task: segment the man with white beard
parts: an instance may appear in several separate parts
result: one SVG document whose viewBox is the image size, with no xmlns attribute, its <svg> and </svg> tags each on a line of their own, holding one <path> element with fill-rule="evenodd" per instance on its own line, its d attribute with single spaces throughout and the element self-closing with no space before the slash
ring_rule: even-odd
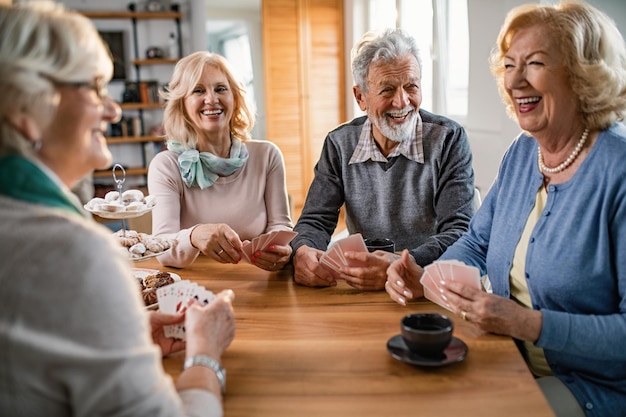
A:
<svg viewBox="0 0 626 417">
<path fill-rule="evenodd" d="M 310 286 L 333 286 L 337 279 L 343 279 L 354 288 L 365 291 L 383 290 L 386 279 L 386 269 L 398 255 L 386 252 L 344 252 L 344 258 L 366 262 L 365 267 L 344 267 L 337 273 L 319 262 L 337 226 L 340 209 L 345 204 L 346 226 L 350 234 L 361 233 L 365 239 L 393 239 L 397 253 L 406 248 L 420 266 L 433 263 L 466 230 L 473 214 L 474 178 L 470 146 L 464 128 L 453 120 L 421 110 L 421 59 L 414 39 L 400 30 L 388 30 L 381 34 L 367 33 L 352 51 L 353 93 L 360 108 L 366 114 L 336 128 L 327 135 L 302 212 L 294 229 L 300 234 L 291 242 L 293 249 L 294 279 L 299 284 Z"/>
</svg>

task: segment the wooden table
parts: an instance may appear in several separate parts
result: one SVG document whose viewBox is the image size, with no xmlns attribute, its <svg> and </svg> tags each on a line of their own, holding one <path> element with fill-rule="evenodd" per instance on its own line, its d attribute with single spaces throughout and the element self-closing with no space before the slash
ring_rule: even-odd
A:
<svg viewBox="0 0 626 417">
<path fill-rule="evenodd" d="M 386 348 L 387 341 L 399 332 L 400 318 L 411 312 L 448 312 L 427 300 L 412 302 L 407 308 L 394 303 L 385 292 L 358 292 L 342 282 L 332 288 L 309 288 L 293 283 L 291 269 L 270 273 L 245 263 L 225 265 L 200 257 L 192 266 L 181 270 L 162 267 L 154 260 L 138 263 L 137 267 L 167 270 L 198 283 L 215 292 L 231 287 L 237 295 L 234 304 L 237 326 L 235 339 L 222 358 L 227 372 L 227 391 L 224 401 L 225 417 L 252 417 L 373 416 L 377 417 L 424 416 L 536 417 L 554 416 L 511 338 L 482 333 L 456 316 L 454 335 L 468 344 L 469 352 L 464 361 L 443 367 L 425 368 L 407 364 L 391 357 Z M 164 359 L 164 369 L 175 378 L 181 372 L 183 354 Z"/>
</svg>

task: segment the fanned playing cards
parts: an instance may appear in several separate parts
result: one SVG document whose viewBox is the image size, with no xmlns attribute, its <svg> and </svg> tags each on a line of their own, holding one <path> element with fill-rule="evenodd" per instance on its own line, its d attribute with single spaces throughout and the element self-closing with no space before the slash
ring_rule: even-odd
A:
<svg viewBox="0 0 626 417">
<path fill-rule="evenodd" d="M 174 283 L 157 289 L 156 293 L 160 311 L 166 313 L 173 314 L 179 311 L 191 299 L 195 299 L 203 305 L 206 305 L 213 301 L 215 297 L 214 293 L 208 290 L 202 286 L 187 280 L 182 281 L 178 281 Z M 186 339 L 184 323 L 173 325 L 168 325 L 164 326 L 164 332 L 166 337 L 171 337 L 181 339 Z"/>
<path fill-rule="evenodd" d="M 368 252 L 366 245 L 361 234 L 357 233 L 342 239 L 338 240 L 329 246 L 326 252 L 320 257 L 320 263 L 326 266 L 336 272 L 340 272 L 339 269 L 343 267 L 362 267 L 368 265 L 364 262 L 348 259 L 344 256 L 344 253 L 349 251 L 360 252 Z"/>
<path fill-rule="evenodd" d="M 441 284 L 449 280 L 459 282 L 472 288 L 481 289 L 481 281 L 479 269 L 473 266 L 469 266 L 458 260 L 443 260 L 432 263 L 426 266 L 420 281 L 424 289 L 424 296 L 431 301 L 453 312 L 452 308 L 442 296 Z"/>
<path fill-rule="evenodd" d="M 298 233 L 291 230 L 275 230 L 256 237 L 249 241 L 247 240 L 243 242 L 243 249 L 242 251 L 243 259 L 250 263 L 251 263 L 255 253 L 259 251 L 264 251 L 272 245 L 287 246 Z"/>
</svg>

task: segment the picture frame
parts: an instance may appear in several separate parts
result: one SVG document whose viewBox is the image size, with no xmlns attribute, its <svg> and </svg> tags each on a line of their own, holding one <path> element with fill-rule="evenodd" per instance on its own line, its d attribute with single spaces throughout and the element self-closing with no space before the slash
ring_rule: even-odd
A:
<svg viewBox="0 0 626 417">
<path fill-rule="evenodd" d="M 126 80 L 126 58 L 124 44 L 124 31 L 98 31 L 101 37 L 108 46 L 113 62 L 114 70 L 112 80 Z"/>
</svg>

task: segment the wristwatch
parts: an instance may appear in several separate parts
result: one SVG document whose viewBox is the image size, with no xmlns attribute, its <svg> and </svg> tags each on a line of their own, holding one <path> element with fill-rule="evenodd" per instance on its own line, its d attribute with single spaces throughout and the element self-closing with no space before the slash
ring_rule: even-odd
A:
<svg viewBox="0 0 626 417">
<path fill-rule="evenodd" d="M 197 355 L 186 359 L 183 366 L 183 371 L 193 366 L 203 366 L 209 368 L 214 371 L 217 377 L 223 395 L 225 393 L 226 383 L 226 373 L 225 369 L 221 366 L 219 362 L 212 358 L 208 356 L 204 355 Z"/>
</svg>

